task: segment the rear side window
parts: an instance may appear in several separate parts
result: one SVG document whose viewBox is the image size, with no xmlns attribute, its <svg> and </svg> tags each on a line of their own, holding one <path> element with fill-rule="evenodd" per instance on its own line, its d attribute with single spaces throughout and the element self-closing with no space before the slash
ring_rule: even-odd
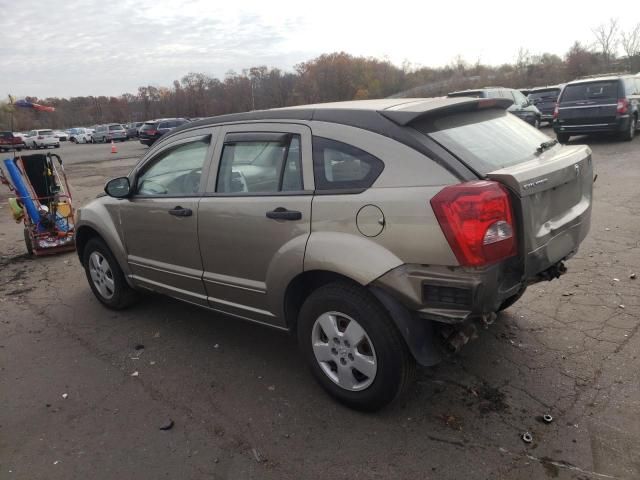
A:
<svg viewBox="0 0 640 480">
<path fill-rule="evenodd" d="M 341 190 L 364 189 L 371 187 L 384 168 L 384 164 L 381 160 L 358 148 L 345 143 L 321 137 L 313 137 L 313 157 L 315 184 L 317 190 Z"/>
<path fill-rule="evenodd" d="M 230 133 L 226 135 L 222 153 L 217 181 L 216 192 L 231 194 L 272 193 L 288 191 L 303 191 L 300 140 L 300 136 L 286 133 L 256 132 L 254 133 Z"/>
<path fill-rule="evenodd" d="M 596 82 L 567 85 L 564 90 L 561 101 L 566 102 L 586 100 L 611 99 L 618 99 L 618 81 L 606 81 L 604 82 Z"/>
<path fill-rule="evenodd" d="M 432 138 L 477 172 L 484 174 L 529 160 L 534 157 L 536 150 L 542 142 L 549 141 L 550 138 L 517 117 L 502 110 L 495 109 L 449 115 L 417 123 L 415 127 Z"/>
<path fill-rule="evenodd" d="M 39 135 L 53 135 L 53 131 L 51 130 L 40 130 L 39 133 Z"/>
</svg>

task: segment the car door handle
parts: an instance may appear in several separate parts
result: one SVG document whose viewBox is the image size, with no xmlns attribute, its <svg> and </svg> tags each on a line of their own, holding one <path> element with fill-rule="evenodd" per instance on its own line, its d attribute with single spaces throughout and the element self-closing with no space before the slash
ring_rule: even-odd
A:
<svg viewBox="0 0 640 480">
<path fill-rule="evenodd" d="M 174 216 L 185 217 L 191 216 L 193 214 L 192 210 L 188 208 L 184 208 L 180 206 L 176 206 L 175 208 L 168 211 L 169 214 Z"/>
<path fill-rule="evenodd" d="M 291 220 L 293 221 L 302 219 L 302 213 L 298 211 L 287 210 L 287 209 L 283 207 L 279 207 L 271 211 L 266 212 L 266 217 L 271 219 L 282 220 Z"/>
</svg>

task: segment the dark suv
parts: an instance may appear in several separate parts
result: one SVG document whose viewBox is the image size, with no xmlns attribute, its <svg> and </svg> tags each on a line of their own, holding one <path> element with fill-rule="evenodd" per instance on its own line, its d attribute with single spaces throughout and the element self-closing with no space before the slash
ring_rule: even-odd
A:
<svg viewBox="0 0 640 480">
<path fill-rule="evenodd" d="M 452 92 L 447 95 L 449 97 L 462 97 L 485 98 L 504 98 L 512 101 L 514 103 L 507 110 L 538 129 L 541 121 L 541 113 L 527 98 L 523 93 L 518 90 L 502 87 L 484 87 L 484 88 Z"/>
<path fill-rule="evenodd" d="M 163 135 L 169 132 L 175 128 L 188 122 L 188 120 L 181 118 L 165 118 L 145 122 L 139 129 L 139 135 L 140 143 L 150 146 Z"/>
<path fill-rule="evenodd" d="M 556 106 L 553 125 L 558 140 L 563 143 L 567 142 L 572 135 L 576 135 L 602 132 L 619 134 L 623 140 L 632 140 L 635 134 L 638 118 L 638 101 L 640 101 L 640 75 L 616 75 L 614 76 L 591 77 L 569 82 L 563 89 Z"/>
<path fill-rule="evenodd" d="M 553 119 L 553 115 L 559 95 L 564 85 L 554 85 L 556 86 L 537 87 L 529 90 L 528 97 L 529 102 L 530 102 L 537 107 L 541 114 L 541 120 L 552 124 Z"/>
</svg>

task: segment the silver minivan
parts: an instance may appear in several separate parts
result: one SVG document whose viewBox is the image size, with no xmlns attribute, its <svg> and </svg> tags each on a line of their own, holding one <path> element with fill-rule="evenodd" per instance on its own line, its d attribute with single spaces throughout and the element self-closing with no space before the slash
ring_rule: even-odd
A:
<svg viewBox="0 0 640 480">
<path fill-rule="evenodd" d="M 113 123 L 111 124 L 99 125 L 95 127 L 95 130 L 92 135 L 92 142 L 97 143 L 101 142 L 104 143 L 112 141 L 127 141 L 127 134 L 125 128 L 120 124 Z"/>
<path fill-rule="evenodd" d="M 460 97 L 432 99 L 388 99 L 315 105 L 229 115 L 187 124 L 162 137 L 127 176 L 108 181 L 105 195 L 78 209 L 76 246 L 90 286 L 97 299 L 109 308 L 124 308 L 132 302 L 137 291 L 152 290 L 230 316 L 294 333 L 304 358 L 319 383 L 334 397 L 353 408 L 376 410 L 398 397 L 408 386 L 416 364 L 435 365 L 447 351 L 455 351 L 522 296 L 528 285 L 560 277 L 566 270 L 565 262 L 576 253 L 590 227 L 593 173 L 590 148 L 581 145 L 563 146 L 507 111 L 511 100 Z"/>
</svg>

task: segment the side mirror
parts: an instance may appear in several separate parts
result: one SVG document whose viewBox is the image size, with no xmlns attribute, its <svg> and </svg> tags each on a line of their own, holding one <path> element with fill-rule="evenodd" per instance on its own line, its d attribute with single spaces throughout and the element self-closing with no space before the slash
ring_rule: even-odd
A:
<svg viewBox="0 0 640 480">
<path fill-rule="evenodd" d="M 107 182 L 104 189 L 107 195 L 116 198 L 125 198 L 129 196 L 131 192 L 130 183 L 128 177 L 120 177 L 111 180 Z"/>
</svg>

